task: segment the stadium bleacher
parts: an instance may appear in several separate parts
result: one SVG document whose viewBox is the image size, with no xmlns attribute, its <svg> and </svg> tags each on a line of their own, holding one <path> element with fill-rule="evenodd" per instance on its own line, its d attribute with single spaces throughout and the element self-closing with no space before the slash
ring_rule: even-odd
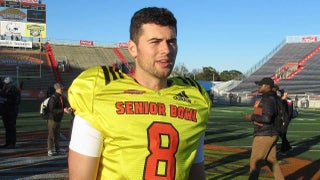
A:
<svg viewBox="0 0 320 180">
<path fill-rule="evenodd" d="M 68 87 L 76 76 L 80 74 L 83 70 L 93 66 L 104 65 L 121 65 L 122 63 L 117 55 L 114 51 L 115 47 L 95 46 L 84 46 L 69 44 L 50 43 L 50 47 L 53 53 L 55 60 L 58 65 L 59 75 L 63 84 L 64 84 Z M 50 59 L 46 53 L 47 52 L 40 52 L 39 50 L 33 51 L 21 49 L 12 49 L 6 48 L 1 50 L 1 55 L 3 60 L 13 58 L 18 55 L 19 56 L 33 57 L 35 59 L 42 59 L 41 69 L 39 63 L 37 66 L 33 65 L 25 66 L 20 65 L 18 78 L 20 82 L 24 81 L 24 89 L 32 90 L 45 89 L 58 80 L 55 77 Z M 2 65 L 0 68 L 0 76 L 11 76 L 15 79 L 17 75 L 16 64 L 9 65 L 8 62 L 6 66 Z M 131 66 L 133 62 L 130 58 L 129 52 L 123 46 L 122 48 L 117 47 L 119 51 L 128 62 Z M 62 62 L 69 67 L 63 70 L 59 69 L 59 64 Z M 4 58 L 4 56 L 8 57 L 10 58 Z"/>
<path fill-rule="evenodd" d="M 38 89 L 44 86 L 44 87 L 49 83 L 53 83 L 54 81 L 52 73 L 51 65 L 47 58 L 46 53 L 38 50 L 26 50 L 17 48 L 13 49 L 5 48 L 0 50 L 0 58 L 1 62 L 0 71 L 0 77 L 10 76 L 17 80 L 21 83 L 23 82 L 23 88 L 28 89 Z"/>
<path fill-rule="evenodd" d="M 118 46 L 83 46 L 79 44 L 58 43 L 54 42 L 49 44 L 52 54 L 48 56 L 48 51 L 30 50 L 4 48 L 0 49 L 2 57 L 6 53 L 7 56 L 13 56 L 18 54 L 31 57 L 42 60 L 42 65 L 34 66 L 24 69 L 22 65 L 19 71 L 19 82 L 24 81 L 24 89 L 35 90 L 45 90 L 55 82 L 60 81 L 67 87 L 72 83 L 73 79 L 85 69 L 93 66 L 104 65 L 113 65 L 126 69 L 124 62 L 133 68 L 134 62 L 131 58 L 129 53 L 126 47 Z M 263 62 L 259 64 L 255 70 L 238 84 L 233 83 L 233 87 L 229 86 L 225 93 L 232 93 L 236 94 L 247 93 L 253 93 L 257 90 L 254 82 L 264 77 L 274 77 L 281 88 L 285 89 L 291 94 L 298 94 L 302 95 L 309 94 L 320 94 L 320 75 L 319 71 L 320 67 L 320 54 L 319 52 L 320 42 L 317 41 L 318 37 L 312 42 L 302 42 L 296 40 L 305 38 L 305 36 L 289 37 L 274 49 Z M 0 66 L 0 76 L 12 75 L 14 79 L 17 75 L 15 66 Z M 54 62 L 50 61 L 54 55 Z M 130 71 L 129 67 L 126 71 Z M 219 92 L 223 91 L 221 88 Z"/>
<path fill-rule="evenodd" d="M 299 72 L 289 77 L 288 75 L 279 79 L 277 83 L 280 87 L 286 90 L 292 94 L 304 94 L 308 93 L 315 94 L 320 94 L 320 73 L 319 69 L 320 63 L 319 59 L 320 57 L 319 51 L 314 54 L 310 55 L 310 53 L 317 48 L 320 44 L 319 42 L 307 42 L 303 43 L 299 42 L 300 43 L 287 43 L 281 48 L 272 56 L 259 68 L 253 73 L 245 79 L 237 86 L 230 91 L 234 93 L 251 92 L 256 91 L 256 86 L 254 82 L 259 80 L 264 77 L 273 77 L 282 67 L 287 65 L 291 63 L 295 63 L 298 65 L 295 67 L 303 66 L 303 69 Z M 309 55 L 311 57 L 302 64 L 299 64 L 300 61 Z"/>
<path fill-rule="evenodd" d="M 62 83 L 68 87 L 76 76 L 80 74 L 84 70 L 90 67 L 102 65 L 109 65 L 109 66 L 117 64 L 122 64 L 119 58 L 114 52 L 114 47 L 94 46 L 90 46 L 70 45 L 55 43 L 50 44 L 55 55 L 56 61 L 63 61 L 63 60 L 67 61 L 70 67 L 70 71 L 63 72 L 59 73 L 61 74 Z M 130 57 L 129 53 L 126 48 L 120 48 L 121 52 L 128 62 L 129 63 L 134 61 Z"/>
</svg>

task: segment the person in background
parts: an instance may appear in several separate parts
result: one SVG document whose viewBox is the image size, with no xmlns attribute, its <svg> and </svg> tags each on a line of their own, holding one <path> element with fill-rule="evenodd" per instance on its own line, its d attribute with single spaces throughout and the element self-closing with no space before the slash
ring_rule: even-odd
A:
<svg viewBox="0 0 320 180">
<path fill-rule="evenodd" d="M 81 73 L 72 83 L 68 95 L 71 106 L 75 111 L 75 116 L 69 150 L 69 179 L 76 179 L 181 179 L 194 179 L 201 180 L 205 179 L 204 162 L 204 137 L 211 104 L 208 93 L 193 79 L 180 77 L 168 78 L 173 69 L 178 49 L 177 42 L 177 22 L 172 12 L 164 8 L 148 7 L 137 11 L 131 19 L 130 32 L 130 39 L 128 43 L 128 50 L 135 62 L 135 71 L 133 76 L 129 76 L 115 67 L 100 66 L 91 68 Z"/>
<path fill-rule="evenodd" d="M 288 127 L 291 121 L 293 114 L 293 102 L 289 96 L 288 98 L 288 91 L 287 93 L 284 89 L 280 89 L 278 85 L 276 83 L 272 91 L 275 91 L 278 97 L 282 99 L 282 104 L 284 105 L 286 116 L 289 119 L 285 122 L 288 122 L 285 127 L 284 131 L 281 135 L 280 133 L 281 141 L 280 154 L 284 156 L 287 155 L 288 152 L 292 150 L 292 148 L 287 138 L 287 135 Z"/>
<path fill-rule="evenodd" d="M 19 107 L 21 100 L 21 93 L 19 89 L 14 83 L 11 77 L 10 78 L 9 76 L 4 78 L 3 82 L 3 86 L 0 97 L 1 97 L 2 107 L 2 118 L 5 129 L 6 140 L 5 144 L 0 147 L 5 148 L 14 149 L 16 146 L 16 122 L 19 111 Z"/>
<path fill-rule="evenodd" d="M 63 85 L 59 83 L 55 83 L 54 86 L 55 92 L 51 97 L 48 102 L 48 118 L 47 122 L 48 126 L 48 138 L 47 142 L 48 148 L 48 156 L 51 156 L 59 154 L 65 154 L 66 152 L 64 149 L 60 148 L 59 142 L 60 138 L 61 121 L 63 117 L 64 113 L 71 113 L 72 109 L 69 104 L 68 99 L 63 95 L 64 87 Z"/>
<path fill-rule="evenodd" d="M 281 155 L 287 155 L 288 152 L 292 150 L 292 148 L 287 138 L 287 135 L 288 127 L 292 119 L 293 113 L 293 102 L 289 96 L 288 97 L 288 92 L 284 91 L 286 90 L 280 89 L 282 90 L 279 90 L 281 98 L 282 99 L 285 106 L 285 109 L 288 115 L 289 121 L 288 125 L 286 127 L 285 132 L 281 135 L 281 139 L 282 141 L 280 151 Z"/>
<path fill-rule="evenodd" d="M 254 113 L 245 115 L 245 120 L 253 121 L 254 127 L 254 136 L 250 160 L 250 165 L 249 180 L 257 180 L 259 176 L 261 168 L 266 161 L 270 163 L 270 168 L 272 171 L 275 179 L 280 180 L 285 180 L 280 167 L 277 161 L 276 150 L 276 144 L 279 135 L 273 125 L 276 115 L 276 92 L 272 90 L 274 86 L 274 82 L 270 77 L 266 77 L 259 81 L 255 82 L 258 86 L 258 92 L 262 94 L 262 98 L 255 102 L 254 107 Z"/>
<path fill-rule="evenodd" d="M 298 103 L 299 99 L 297 94 L 295 97 L 294 103 L 296 108 L 298 107 Z"/>
</svg>

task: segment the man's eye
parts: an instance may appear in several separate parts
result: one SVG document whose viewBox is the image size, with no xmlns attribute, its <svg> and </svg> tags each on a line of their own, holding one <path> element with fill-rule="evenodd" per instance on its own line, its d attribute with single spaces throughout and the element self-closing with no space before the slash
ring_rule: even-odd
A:
<svg viewBox="0 0 320 180">
<path fill-rule="evenodd" d="M 172 45 L 176 45 L 177 43 L 177 41 L 175 40 L 171 40 L 167 42 Z"/>
</svg>

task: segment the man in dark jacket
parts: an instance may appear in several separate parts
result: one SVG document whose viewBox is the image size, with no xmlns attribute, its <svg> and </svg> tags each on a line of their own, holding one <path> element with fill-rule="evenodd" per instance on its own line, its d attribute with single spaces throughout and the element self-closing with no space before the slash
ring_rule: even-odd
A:
<svg viewBox="0 0 320 180">
<path fill-rule="evenodd" d="M 21 99 L 21 94 L 20 90 L 13 82 L 12 78 L 10 77 L 5 77 L 3 81 L 3 87 L 1 91 L 0 89 L 0 98 L 1 104 L 2 118 L 5 129 L 6 140 L 5 144 L 0 147 L 4 148 L 8 148 L 11 149 L 15 148 L 16 144 L 16 121 L 19 110 L 19 106 Z"/>
<path fill-rule="evenodd" d="M 63 85 L 59 83 L 55 83 L 54 86 L 55 92 L 51 97 L 48 102 L 48 138 L 47 142 L 48 146 L 48 156 L 52 156 L 58 154 L 64 154 L 65 150 L 61 149 L 59 145 L 60 133 L 61 126 L 60 128 L 60 126 L 64 113 L 70 113 L 73 111 L 72 110 L 67 99 L 63 94 L 64 87 Z"/>
<path fill-rule="evenodd" d="M 254 127 L 254 137 L 252 146 L 252 150 L 250 160 L 250 168 L 249 179 L 258 179 L 261 167 L 265 161 L 269 162 L 270 168 L 273 172 L 274 178 L 278 180 L 285 179 L 282 173 L 276 157 L 276 143 L 278 139 L 278 133 L 273 125 L 276 115 L 276 103 L 275 99 L 277 95 L 272 89 L 274 85 L 274 81 L 270 78 L 264 78 L 260 81 L 255 82 L 258 86 L 258 92 L 263 94 L 261 100 L 256 101 L 254 105 L 254 113 L 252 114 L 245 115 L 245 119 L 248 120 L 253 121 Z"/>
</svg>

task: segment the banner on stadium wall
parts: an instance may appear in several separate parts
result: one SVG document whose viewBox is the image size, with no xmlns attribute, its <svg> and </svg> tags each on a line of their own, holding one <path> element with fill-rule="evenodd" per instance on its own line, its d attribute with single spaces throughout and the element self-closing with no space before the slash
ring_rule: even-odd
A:
<svg viewBox="0 0 320 180">
<path fill-rule="evenodd" d="M 40 4 L 42 3 L 38 0 L 0 0 L 0 6 L 5 7 L 14 7 L 18 8 L 23 4 Z"/>
<path fill-rule="evenodd" d="M 5 6 L 8 7 L 19 8 L 20 6 L 20 2 L 18 1 L 12 0 L 8 0 L 5 2 Z"/>
<path fill-rule="evenodd" d="M 16 65 L 22 66 L 26 65 L 27 66 L 35 66 L 41 64 L 41 59 L 32 57 L 27 55 L 19 55 L 5 54 L 1 54 L 0 57 L 0 65 L 3 66 L 13 66 L 11 65 L 18 66 Z"/>
<path fill-rule="evenodd" d="M 17 1 L 23 3 L 29 3 L 38 4 L 39 2 L 39 0 L 9 0 L 12 1 Z"/>
<path fill-rule="evenodd" d="M 304 42 L 318 42 L 318 37 L 316 36 L 305 36 L 301 38 L 301 41 Z"/>
<path fill-rule="evenodd" d="M 20 8 L 25 9 L 30 9 L 34 10 L 45 11 L 46 9 L 46 5 L 44 4 L 27 3 L 22 3 L 21 1 L 21 5 Z"/>
<path fill-rule="evenodd" d="M 15 39 L 10 37 L 12 36 L 33 37 L 40 38 L 46 38 L 46 24 L 28 23 L 19 22 L 1 21 L 0 24 L 0 35 L 5 37 L 6 40 L 13 40 Z"/>
<path fill-rule="evenodd" d="M 11 47 L 15 47 L 28 48 L 32 48 L 32 42 L 24 41 L 18 41 L 4 40 L 0 40 L 0 46 Z"/>
<path fill-rule="evenodd" d="M 118 43 L 118 46 L 121 48 L 127 48 L 128 47 L 128 43 L 126 42 L 122 42 Z"/>
<path fill-rule="evenodd" d="M 89 40 L 80 40 L 80 45 L 85 46 L 93 46 L 94 45 L 93 41 Z"/>
</svg>

